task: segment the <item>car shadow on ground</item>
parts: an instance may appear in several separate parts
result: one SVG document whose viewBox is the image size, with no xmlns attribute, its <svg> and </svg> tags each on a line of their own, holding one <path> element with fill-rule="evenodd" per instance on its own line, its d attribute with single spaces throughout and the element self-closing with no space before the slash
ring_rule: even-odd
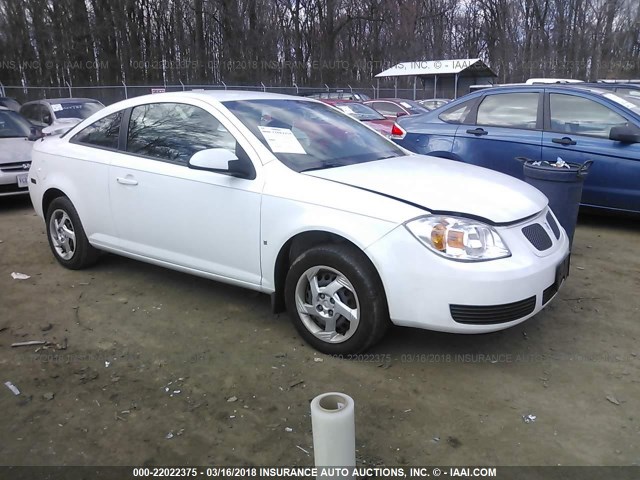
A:
<svg viewBox="0 0 640 480">
<path fill-rule="evenodd" d="M 0 212 L 4 212 L 15 211 L 27 208 L 32 208 L 31 201 L 29 195 L 16 195 L 14 196 L 0 197 Z"/>
<path fill-rule="evenodd" d="M 581 209 L 579 214 L 577 223 L 578 227 L 582 226 L 593 227 L 603 227 L 623 230 L 636 231 L 640 230 L 640 214 L 624 213 L 615 213 L 605 212 L 594 209 Z"/>
<path fill-rule="evenodd" d="M 187 290 L 191 294 L 213 295 L 226 298 L 228 302 L 251 303 L 264 303 L 265 308 L 269 308 L 270 300 L 268 295 L 263 295 L 258 292 L 213 280 L 159 266 L 114 254 L 105 254 L 91 270 L 96 273 L 101 272 L 106 272 L 138 277 L 145 280 L 144 285 L 149 286 L 149 282 L 156 282 L 163 284 L 167 288 L 172 288 L 178 290 Z M 262 299 L 256 302 L 255 298 Z"/>
</svg>

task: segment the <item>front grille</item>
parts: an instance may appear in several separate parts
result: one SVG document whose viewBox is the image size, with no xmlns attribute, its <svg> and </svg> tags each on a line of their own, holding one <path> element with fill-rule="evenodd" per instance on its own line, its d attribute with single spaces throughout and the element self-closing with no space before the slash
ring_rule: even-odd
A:
<svg viewBox="0 0 640 480">
<path fill-rule="evenodd" d="M 534 224 L 528 225 L 522 228 L 522 231 L 524 235 L 535 248 L 540 251 L 543 251 L 550 248 L 552 245 L 551 239 L 541 224 L 536 223 Z"/>
<path fill-rule="evenodd" d="M 556 238 L 557 239 L 561 238 L 560 237 L 560 231 L 558 225 L 550 211 L 548 213 L 547 211 L 546 219 Z"/>
<path fill-rule="evenodd" d="M 550 301 L 557 292 L 558 291 L 558 287 L 556 283 L 555 283 L 543 290 L 542 304 L 544 305 Z"/>
<path fill-rule="evenodd" d="M 537 297 L 533 296 L 526 299 L 508 304 L 485 306 L 461 305 L 450 305 L 450 312 L 454 320 L 459 323 L 470 324 L 492 324 L 503 323 L 513 321 L 526 316 L 534 311 Z"/>
<path fill-rule="evenodd" d="M 10 193 L 23 192 L 28 192 L 28 187 L 18 188 L 17 183 L 13 184 L 6 184 L 0 185 L 0 194 Z"/>
<path fill-rule="evenodd" d="M 21 172 L 21 171 L 25 172 L 29 170 L 31 163 L 32 162 L 27 161 L 23 162 L 17 162 L 5 164 L 0 164 L 0 171 L 5 172 Z"/>
</svg>

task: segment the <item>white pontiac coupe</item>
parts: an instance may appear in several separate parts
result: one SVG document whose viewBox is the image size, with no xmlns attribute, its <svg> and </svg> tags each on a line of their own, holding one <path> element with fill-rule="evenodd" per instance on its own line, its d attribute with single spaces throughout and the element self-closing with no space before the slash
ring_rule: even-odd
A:
<svg viewBox="0 0 640 480">
<path fill-rule="evenodd" d="M 490 170 L 448 160 L 411 154 L 338 110 L 312 99 L 256 92 L 213 91 L 157 94 L 126 100 L 102 109 L 64 134 L 36 142 L 29 178 L 30 195 L 37 213 L 44 218 L 52 253 L 63 266 L 76 270 L 93 264 L 102 250 L 270 294 L 275 312 L 287 308 L 298 331 L 315 349 L 332 354 L 360 353 L 379 341 L 390 323 L 448 332 L 481 333 L 512 327 L 539 312 L 555 295 L 569 270 L 569 243 L 542 193 L 519 180 Z"/>
</svg>

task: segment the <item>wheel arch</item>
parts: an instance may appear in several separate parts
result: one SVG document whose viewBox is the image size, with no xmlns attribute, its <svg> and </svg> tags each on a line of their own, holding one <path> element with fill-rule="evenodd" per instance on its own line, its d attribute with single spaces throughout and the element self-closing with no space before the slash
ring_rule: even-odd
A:
<svg viewBox="0 0 640 480">
<path fill-rule="evenodd" d="M 377 274 L 377 278 L 384 294 L 384 287 L 379 273 L 375 264 L 364 249 L 353 241 L 339 234 L 325 230 L 310 230 L 296 233 L 284 243 L 277 254 L 274 269 L 274 284 L 275 290 L 271 296 L 272 309 L 274 313 L 279 313 L 285 311 L 284 288 L 286 277 L 292 262 L 303 252 L 315 246 L 319 245 L 335 243 L 348 245 L 359 251 Z"/>
<path fill-rule="evenodd" d="M 43 195 L 42 200 L 42 208 L 43 216 L 46 218 L 48 208 L 55 198 L 62 197 L 68 197 L 63 191 L 54 187 L 52 187 L 47 189 Z"/>
<path fill-rule="evenodd" d="M 455 161 L 462 162 L 464 163 L 464 160 L 458 155 L 454 153 L 446 151 L 433 151 L 431 152 L 425 153 L 424 155 L 442 158 Z"/>
</svg>

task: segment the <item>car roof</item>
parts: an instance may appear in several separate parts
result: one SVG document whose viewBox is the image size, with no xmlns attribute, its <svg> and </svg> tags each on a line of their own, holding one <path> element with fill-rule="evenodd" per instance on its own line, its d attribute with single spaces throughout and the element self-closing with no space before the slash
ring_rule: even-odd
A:
<svg viewBox="0 0 640 480">
<path fill-rule="evenodd" d="M 375 99 L 371 99 L 367 101 L 386 101 L 398 103 L 404 101 L 414 101 L 410 99 L 394 98 L 377 98 Z"/>
<path fill-rule="evenodd" d="M 585 87 L 589 87 L 600 88 L 609 90 L 622 88 L 626 88 L 636 90 L 640 90 L 640 84 L 624 83 L 599 82 L 598 82 L 589 82 L 591 83 L 586 83 L 579 86 Z"/>
<path fill-rule="evenodd" d="M 63 98 L 48 98 L 35 100 L 24 103 L 23 106 L 26 105 L 38 103 L 60 104 L 64 103 L 91 102 L 96 102 L 101 103 L 97 99 L 78 97 L 67 97 Z"/>
<path fill-rule="evenodd" d="M 429 112 L 429 114 L 433 114 L 434 112 L 441 113 L 441 109 L 445 109 L 457 106 L 466 101 L 474 100 L 484 96 L 500 93 L 535 92 L 535 93 L 544 92 L 563 93 L 570 92 L 578 94 L 590 94 L 598 97 L 602 97 L 610 102 L 614 103 L 616 107 L 623 108 L 636 118 L 640 118 L 640 114 L 636 108 L 629 108 L 607 97 L 616 94 L 610 90 L 598 88 L 580 84 L 539 84 L 537 85 L 521 85 L 499 86 L 489 88 L 476 91 L 460 97 L 454 101 L 449 103 Z"/>
<path fill-rule="evenodd" d="M 335 105 L 333 104 L 361 104 L 364 102 L 355 101 L 357 100 L 345 99 L 318 99 L 324 103 Z"/>
<path fill-rule="evenodd" d="M 162 95 L 166 96 L 170 95 L 194 97 L 213 99 L 221 102 L 243 100 L 257 100 L 282 99 L 306 101 L 315 101 L 315 99 L 310 99 L 300 96 L 274 93 L 258 91 L 240 90 L 215 90 L 174 92 L 170 92 L 159 94 L 144 95 L 153 98 Z"/>
<path fill-rule="evenodd" d="M 94 114 L 77 125 L 83 125 L 90 121 L 95 121 L 96 115 L 100 118 L 104 117 L 116 112 L 137 106 L 152 103 L 162 103 L 181 102 L 187 100 L 199 100 L 214 106 L 218 103 L 220 104 L 224 102 L 246 100 L 292 100 L 300 102 L 324 103 L 316 99 L 292 95 L 280 94 L 257 91 L 233 90 L 192 90 L 188 91 L 169 92 L 143 95 L 129 98 L 109 105 Z"/>
<path fill-rule="evenodd" d="M 607 90 L 588 85 L 576 84 L 536 84 L 532 85 L 522 84 L 517 85 L 497 86 L 480 90 L 458 98 L 459 99 L 473 96 L 474 97 L 490 94 L 493 92 L 516 92 L 525 90 L 528 91 L 538 91 L 542 90 L 551 91 L 566 91 L 583 92 L 587 91 L 596 94 L 602 95 L 606 93 L 612 93 Z"/>
</svg>

